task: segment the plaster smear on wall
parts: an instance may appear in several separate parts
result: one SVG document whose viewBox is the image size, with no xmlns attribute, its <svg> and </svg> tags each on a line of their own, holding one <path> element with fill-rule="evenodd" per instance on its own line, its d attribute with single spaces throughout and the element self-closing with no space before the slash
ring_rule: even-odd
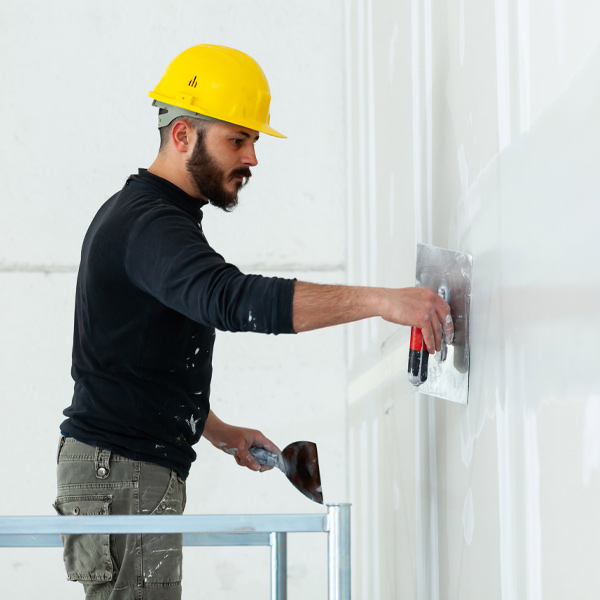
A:
<svg viewBox="0 0 600 600">
<path fill-rule="evenodd" d="M 474 529 L 474 511 L 472 489 L 469 487 L 465 498 L 462 517 L 464 536 L 468 545 L 471 545 Z"/>
<path fill-rule="evenodd" d="M 399 29 L 397 20 L 394 24 L 393 32 L 392 33 L 389 44 L 388 66 L 389 72 L 389 83 L 392 84 L 394 79 L 395 68 L 396 48 L 398 37 L 398 33 Z"/>
<path fill-rule="evenodd" d="M 561 214 L 564 231 L 577 222 L 573 214 L 582 213 L 581 204 L 586 202 L 595 183 L 589 167 L 589 159 L 598 149 L 590 134 L 597 119 L 593 107 L 600 79 L 600 46 L 597 47 L 571 79 L 570 87 L 539 115 L 528 134 L 523 134 L 496 155 L 469 187 L 459 215 L 459 232 L 473 249 L 476 260 L 474 265 L 472 311 L 472 367 L 470 383 L 469 405 L 461 410 L 462 456 L 465 466 L 469 467 L 473 453 L 473 441 L 480 435 L 487 417 L 494 418 L 498 404 L 503 405 L 506 399 L 506 353 L 502 351 L 506 333 L 512 322 L 531 312 L 526 295 L 516 290 L 521 317 L 514 313 L 514 302 L 504 288 L 518 285 L 510 278 L 517 267 L 499 254 L 501 241 L 490 224 L 518 208 L 518 202 L 510 196 L 514 189 L 526 189 L 529 198 L 546 197 L 548 214 Z M 535 364 L 535 379 L 541 385 L 549 384 L 546 397 L 573 401 L 577 400 L 551 378 L 543 377 L 553 369 L 544 363 Z M 560 198 L 547 196 L 548 190 L 555 189 L 557 195 L 563 187 L 559 168 L 566 169 L 571 186 L 570 193 L 579 199 L 570 213 L 560 203 Z M 555 272 L 573 276 L 577 264 L 574 240 L 561 256 L 561 263 L 555 263 Z M 458 154 L 462 196 L 467 175 L 462 152 L 459 148 Z M 579 222 L 579 238 L 591 235 L 592 218 Z M 529 260 L 542 264 L 543 254 L 538 246 L 529 249 Z M 548 297 L 547 308 L 552 314 L 562 314 L 556 300 Z M 473 237 L 473 231 L 485 226 L 489 232 L 487 239 Z M 579 157 L 565 155 L 565 148 L 578 148 Z M 506 183 L 515 175 L 519 183 L 510 188 Z M 523 214 L 523 223 L 540 218 Z M 546 178 L 538 178 L 534 173 L 547 171 Z M 594 423 L 593 403 L 587 405 Z M 586 126 L 582 125 L 586 114 L 592 119 Z M 584 477 L 591 463 L 585 458 Z M 522 156 L 527 157 L 530 163 L 522 165 Z M 522 211 L 532 210 L 526 205 L 521 207 Z M 548 186 L 549 177 L 556 184 Z M 542 397 L 541 388 L 536 395 Z M 552 138 L 549 127 L 555 132 Z M 538 268 L 538 278 L 543 276 Z"/>
<path fill-rule="evenodd" d="M 510 116 L 510 76 L 508 30 L 508 23 L 506 6 L 503 0 L 495 0 L 496 54 L 497 96 L 497 108 L 499 151 L 503 149 L 509 144 L 511 139 Z"/>
<path fill-rule="evenodd" d="M 565 61 L 565 11 L 564 0 L 554 0 L 555 12 L 556 40 L 557 59 L 558 65 L 562 65 Z"/>
<path fill-rule="evenodd" d="M 585 407 L 583 423 L 582 462 L 582 473 L 583 485 L 587 488 L 591 481 L 594 472 L 600 469 L 600 396 L 594 395 L 590 395 Z"/>
<path fill-rule="evenodd" d="M 465 19 L 464 4 L 464 0 L 460 0 L 460 5 L 459 9 L 460 15 L 460 21 L 459 28 L 460 26 L 459 35 L 459 51 L 460 63 L 461 67 L 464 66 L 465 46 Z"/>
</svg>

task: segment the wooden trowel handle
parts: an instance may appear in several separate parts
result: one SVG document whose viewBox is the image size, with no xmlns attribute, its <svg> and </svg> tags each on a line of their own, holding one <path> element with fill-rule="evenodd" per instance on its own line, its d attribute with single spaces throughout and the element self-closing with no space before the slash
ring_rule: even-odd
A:
<svg viewBox="0 0 600 600">
<path fill-rule="evenodd" d="M 271 452 L 263 448 L 253 446 L 248 450 L 252 455 L 260 464 L 273 467 L 281 468 L 280 459 L 280 455 Z"/>
</svg>

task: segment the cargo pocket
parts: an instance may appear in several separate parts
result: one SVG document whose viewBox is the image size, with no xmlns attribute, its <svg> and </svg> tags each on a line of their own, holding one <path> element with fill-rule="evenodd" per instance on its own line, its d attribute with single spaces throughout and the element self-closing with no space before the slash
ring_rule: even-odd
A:
<svg viewBox="0 0 600 600">
<path fill-rule="evenodd" d="M 110 534 L 95 534 L 93 535 L 61 535 L 64 549 L 64 561 L 68 579 L 72 581 L 90 582 L 111 581 L 115 572 L 110 550 Z M 54 506 L 58 513 L 65 516 L 76 516 L 105 515 L 110 513 L 112 497 L 104 495 L 87 495 L 85 496 L 67 496 L 58 498 Z"/>
<path fill-rule="evenodd" d="M 182 534 L 145 534 L 142 536 L 143 556 L 142 565 L 144 585 L 148 587 L 157 586 L 175 586 L 180 584 L 182 576 Z M 175 471 L 171 471 L 167 488 L 163 495 L 156 498 L 158 501 L 151 515 L 179 515 L 183 513 L 185 498 L 185 482 L 179 479 Z"/>
</svg>

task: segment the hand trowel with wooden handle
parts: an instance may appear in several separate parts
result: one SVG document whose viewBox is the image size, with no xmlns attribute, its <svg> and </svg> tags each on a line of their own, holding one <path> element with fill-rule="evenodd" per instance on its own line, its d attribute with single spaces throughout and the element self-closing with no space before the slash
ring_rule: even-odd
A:
<svg viewBox="0 0 600 600">
<path fill-rule="evenodd" d="M 299 491 L 312 500 L 323 505 L 323 498 L 317 452 L 317 447 L 315 443 L 304 441 L 298 441 L 289 445 L 279 454 L 272 453 L 262 448 L 253 446 L 249 450 L 252 455 L 260 464 L 279 468 Z"/>
</svg>

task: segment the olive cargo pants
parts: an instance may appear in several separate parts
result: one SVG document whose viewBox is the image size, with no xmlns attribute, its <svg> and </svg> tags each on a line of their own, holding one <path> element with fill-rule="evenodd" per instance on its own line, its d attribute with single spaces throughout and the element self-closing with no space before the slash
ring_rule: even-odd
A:
<svg viewBox="0 0 600 600">
<path fill-rule="evenodd" d="M 63 515 L 140 514 L 183 514 L 186 498 L 186 485 L 176 472 L 152 463 L 131 460 L 106 450 L 81 443 L 72 438 L 61 437 L 58 452 L 56 512 Z M 64 559 L 68 579 L 83 583 L 87 600 L 181 600 L 182 544 L 181 534 L 104 534 L 100 535 L 63 535 Z"/>
</svg>

